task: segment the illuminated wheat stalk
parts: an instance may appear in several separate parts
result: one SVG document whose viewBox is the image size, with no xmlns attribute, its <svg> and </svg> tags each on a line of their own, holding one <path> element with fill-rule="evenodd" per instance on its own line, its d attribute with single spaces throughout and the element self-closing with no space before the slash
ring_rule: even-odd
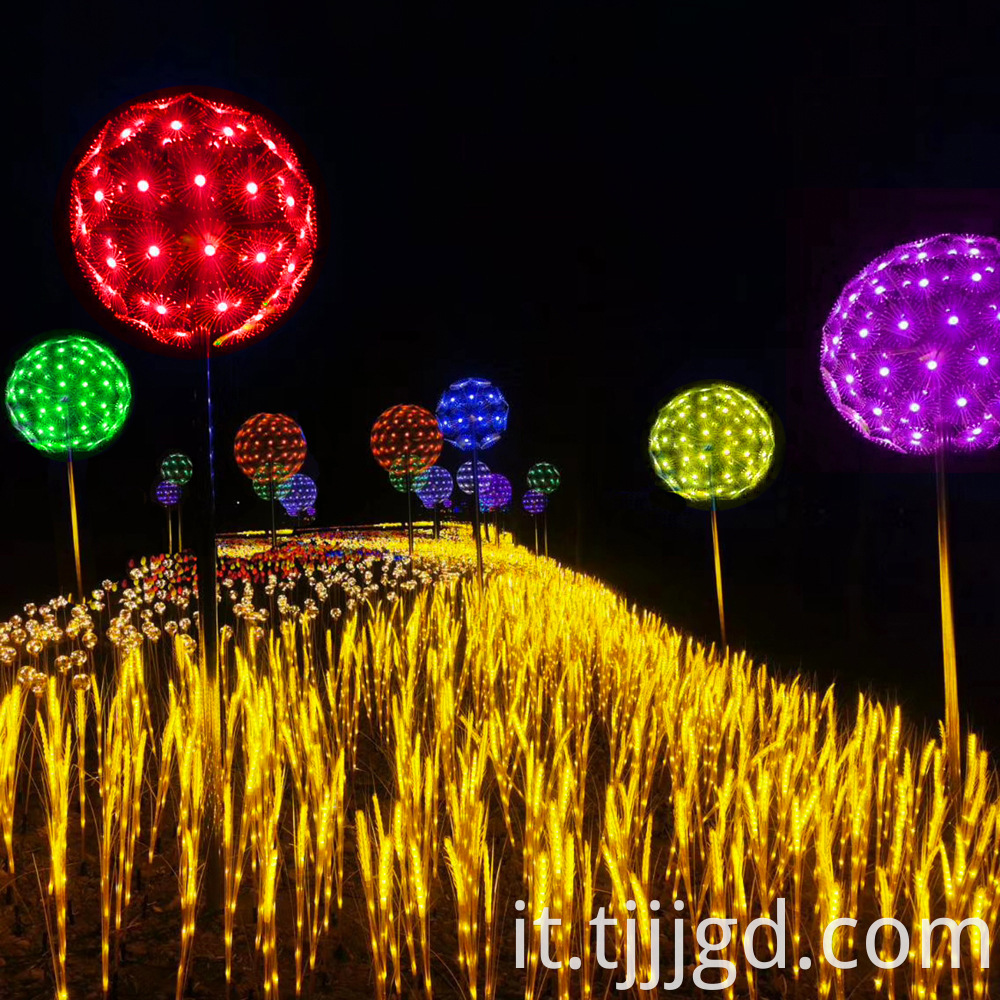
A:
<svg viewBox="0 0 1000 1000">
<path fill-rule="evenodd" d="M 77 769 L 80 818 L 80 859 L 84 860 L 86 853 L 85 839 L 86 817 L 86 738 L 88 695 L 91 682 L 86 673 L 73 678 L 73 685 L 75 701 L 75 723 L 77 746 Z"/>
<path fill-rule="evenodd" d="M 24 703 L 21 686 L 16 684 L 0 699 L 0 828 L 5 846 L 8 872 L 12 877 L 15 873 L 15 861 L 13 848 L 14 808 L 18 779 L 17 768 L 21 727 L 24 715 Z"/>
<path fill-rule="evenodd" d="M 180 955 L 177 975 L 176 1000 L 183 1000 L 190 964 L 200 883 L 199 858 L 202 820 L 205 801 L 205 787 L 204 782 L 205 762 L 200 738 L 188 738 L 180 750 L 178 759 L 179 805 L 177 834 L 179 851 L 178 870 L 182 922 Z"/>
<path fill-rule="evenodd" d="M 113 889 L 113 874 L 116 840 L 119 835 L 121 812 L 122 739 L 119 732 L 122 724 L 120 696 L 116 696 L 109 707 L 106 721 L 98 723 L 99 788 L 101 803 L 101 817 L 98 832 L 98 852 L 100 868 L 102 989 L 106 996 L 110 985 L 110 947 Z M 95 717 L 99 720 L 104 719 L 99 688 L 94 686 Z"/>
<path fill-rule="evenodd" d="M 57 679 L 50 676 L 45 691 L 45 724 L 39 727 L 45 780 L 46 820 L 51 864 L 48 891 L 55 899 L 58 946 L 52 953 L 53 966 L 58 1000 L 65 1000 L 69 996 L 66 973 L 67 937 L 67 843 L 70 784 L 71 748 L 70 724 L 63 724 L 63 709 L 57 690 Z"/>
</svg>

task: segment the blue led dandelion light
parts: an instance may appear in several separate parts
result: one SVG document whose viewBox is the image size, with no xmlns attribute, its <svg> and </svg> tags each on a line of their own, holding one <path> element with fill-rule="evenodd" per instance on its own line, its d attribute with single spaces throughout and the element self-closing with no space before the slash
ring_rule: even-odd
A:
<svg viewBox="0 0 1000 1000">
<path fill-rule="evenodd" d="M 477 451 L 486 450 L 497 442 L 506 429 L 509 409 L 507 402 L 499 389 L 486 379 L 469 378 L 453 383 L 442 395 L 436 411 L 437 420 L 445 440 L 462 451 Z"/>
</svg>

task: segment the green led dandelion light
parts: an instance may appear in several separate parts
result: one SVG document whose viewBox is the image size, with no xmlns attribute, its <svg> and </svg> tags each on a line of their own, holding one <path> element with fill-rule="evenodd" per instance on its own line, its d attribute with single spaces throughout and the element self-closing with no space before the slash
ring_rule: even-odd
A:
<svg viewBox="0 0 1000 1000">
<path fill-rule="evenodd" d="M 6 386 L 6 406 L 14 427 L 34 447 L 54 457 L 66 458 L 73 453 L 90 453 L 108 444 L 121 430 L 129 413 L 132 395 L 129 375 L 120 359 L 102 343 L 75 331 L 61 331 L 31 349 L 17 361 Z"/>
<path fill-rule="evenodd" d="M 676 394 L 658 412 L 649 436 L 649 453 L 656 473 L 669 489 L 685 498 L 691 505 L 710 507 L 718 608 L 722 646 L 727 645 L 717 514 L 719 504 L 732 504 L 746 497 L 765 483 L 774 466 L 777 450 L 776 425 L 760 401 L 749 391 L 726 382 L 710 382 L 687 387 Z"/>
<path fill-rule="evenodd" d="M 649 452 L 656 473 L 671 490 L 696 505 L 736 501 L 759 487 L 767 478 L 776 456 L 776 435 L 772 418 L 758 400 L 746 390 L 728 383 L 716 382 L 684 389 L 667 402 L 658 413 L 649 437 Z"/>
</svg>

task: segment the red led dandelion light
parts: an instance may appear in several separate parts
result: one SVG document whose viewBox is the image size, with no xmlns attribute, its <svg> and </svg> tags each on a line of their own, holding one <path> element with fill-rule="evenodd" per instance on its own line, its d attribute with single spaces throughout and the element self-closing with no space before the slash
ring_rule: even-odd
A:
<svg viewBox="0 0 1000 1000">
<path fill-rule="evenodd" d="M 307 447 L 302 428 L 291 418 L 282 414 L 261 413 L 251 417 L 242 424 L 237 433 L 234 446 L 234 454 L 240 470 L 248 477 L 259 483 L 282 482 L 300 471 L 305 460 Z"/>
<path fill-rule="evenodd" d="M 142 348 L 183 356 L 235 351 L 269 334 L 296 305 L 313 274 L 321 235 L 315 171 L 306 171 L 304 149 L 277 117 L 242 96 L 198 88 L 156 92 L 119 107 L 93 129 L 71 159 L 61 192 L 57 215 L 57 234 L 67 271 L 100 321 Z"/>
</svg>

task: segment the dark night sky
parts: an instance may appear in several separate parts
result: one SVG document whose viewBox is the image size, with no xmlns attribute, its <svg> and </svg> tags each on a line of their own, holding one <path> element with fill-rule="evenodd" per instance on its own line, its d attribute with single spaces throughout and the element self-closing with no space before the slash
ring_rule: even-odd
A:
<svg viewBox="0 0 1000 1000">
<path fill-rule="evenodd" d="M 448 381 L 473 373 L 494 379 L 511 401 L 510 431 L 488 460 L 519 485 L 530 462 L 548 458 L 565 472 L 549 518 L 554 554 L 591 571 L 688 631 L 711 637 L 715 619 L 707 517 L 658 490 L 644 450 L 656 406 L 682 384 L 701 378 L 726 377 L 764 394 L 781 417 L 788 437 L 783 471 L 767 493 L 720 518 L 732 638 L 775 666 L 899 696 L 917 717 L 941 712 L 941 679 L 932 475 L 926 464 L 894 456 L 857 439 L 826 401 L 817 373 L 818 331 L 840 286 L 878 252 L 905 240 L 949 230 L 999 233 L 1000 190 L 990 190 L 1000 163 L 1000 75 L 971 77 L 973 67 L 994 65 L 997 39 L 987 24 L 963 33 L 929 21 L 918 11 L 843 6 L 823 24 L 810 7 L 764 22 L 758 5 L 670 3 L 534 5 L 531 14 L 508 7 L 380 4 L 280 5 L 124 5 L 31 5 L 7 34 L 5 311 L 0 356 L 5 374 L 32 337 L 61 326 L 102 333 L 73 298 L 56 261 L 50 220 L 60 173 L 83 132 L 119 103 L 159 87 L 203 83 L 248 94 L 290 122 L 320 164 L 331 207 L 331 250 L 310 298 L 278 334 L 216 366 L 221 527 L 238 528 L 264 520 L 228 448 L 238 423 L 259 409 L 288 412 L 306 429 L 322 524 L 399 516 L 400 502 L 367 452 L 368 429 L 382 408 L 400 401 L 432 406 Z M 120 574 L 127 559 L 164 545 L 163 514 L 147 500 L 160 455 L 167 449 L 195 450 L 200 366 L 146 354 L 115 342 L 133 377 L 137 402 L 125 433 L 108 451 L 81 464 L 85 552 L 92 579 Z M 999 735 L 995 633 L 1000 557 L 996 520 L 1000 463 L 993 454 L 956 462 L 951 482 L 962 704 L 994 743 Z M 0 613 L 51 595 L 67 571 L 68 521 L 63 467 L 30 450 L 3 421 Z"/>
</svg>

